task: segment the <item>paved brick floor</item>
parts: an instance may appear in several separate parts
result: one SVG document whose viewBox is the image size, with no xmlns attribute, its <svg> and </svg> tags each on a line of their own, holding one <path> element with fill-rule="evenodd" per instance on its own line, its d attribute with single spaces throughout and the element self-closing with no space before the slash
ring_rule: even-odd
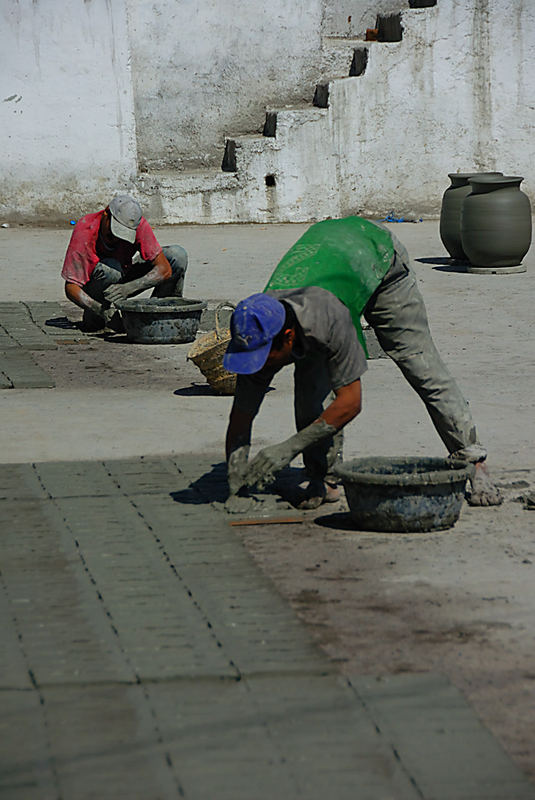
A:
<svg viewBox="0 0 535 800">
<path fill-rule="evenodd" d="M 477 719 L 459 693 L 443 678 L 431 675 L 345 679 L 310 640 L 308 633 L 246 552 L 225 515 L 213 502 L 225 496 L 224 469 L 203 457 L 0 465 L 2 667 L 0 676 L 1 796 L 15 800 L 84 800 L 88 798 L 196 798 L 203 799 L 321 798 L 475 800 L 534 798 L 535 793 Z"/>
</svg>

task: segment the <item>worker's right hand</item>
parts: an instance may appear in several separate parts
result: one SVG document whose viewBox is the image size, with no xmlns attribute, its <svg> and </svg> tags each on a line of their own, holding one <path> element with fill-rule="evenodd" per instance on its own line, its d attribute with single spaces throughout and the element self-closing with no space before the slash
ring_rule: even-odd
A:
<svg viewBox="0 0 535 800">
<path fill-rule="evenodd" d="M 110 302 L 115 304 L 125 300 L 131 295 L 133 290 L 131 285 L 115 283 L 107 287 L 104 291 L 104 297 Z"/>
<path fill-rule="evenodd" d="M 230 495 L 236 495 L 245 484 L 248 468 L 248 458 L 250 445 L 244 445 L 234 450 L 229 456 L 227 464 L 227 476 Z"/>
<path fill-rule="evenodd" d="M 116 308 L 112 306 L 107 306 L 101 305 L 101 309 L 99 315 L 103 320 L 105 324 L 108 324 L 112 318 L 117 312 Z"/>
</svg>

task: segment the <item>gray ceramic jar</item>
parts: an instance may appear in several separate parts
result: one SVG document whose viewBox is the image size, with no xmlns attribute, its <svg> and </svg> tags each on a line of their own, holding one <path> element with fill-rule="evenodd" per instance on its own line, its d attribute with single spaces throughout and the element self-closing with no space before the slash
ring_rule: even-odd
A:
<svg viewBox="0 0 535 800">
<path fill-rule="evenodd" d="M 530 199 L 519 189 L 523 178 L 516 176 L 490 176 L 478 175 L 469 179 L 471 191 L 463 201 L 461 229 L 462 246 L 468 258 L 469 263 L 468 272 L 502 274 L 523 272 L 527 269 L 521 263 L 531 244 L 532 226 Z"/>
<path fill-rule="evenodd" d="M 468 173 L 449 173 L 451 184 L 444 193 L 442 200 L 440 220 L 440 237 L 444 246 L 452 258 L 462 261 L 468 260 L 462 246 L 461 235 L 461 215 L 464 200 L 471 191 L 471 187 L 468 182 L 470 178 L 480 175 L 501 176 L 502 172 L 493 172 L 481 173 L 472 172 Z"/>
</svg>

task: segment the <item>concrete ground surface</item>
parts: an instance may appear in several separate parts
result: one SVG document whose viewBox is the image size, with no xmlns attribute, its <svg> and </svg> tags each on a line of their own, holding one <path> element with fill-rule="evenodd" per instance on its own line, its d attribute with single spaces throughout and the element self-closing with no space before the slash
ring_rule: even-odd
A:
<svg viewBox="0 0 535 800">
<path fill-rule="evenodd" d="M 88 337 L 61 326 L 64 314 L 78 320 L 79 312 L 64 301 L 59 271 L 71 229 L 1 228 L 0 282 L 5 314 L 18 303 L 50 303 L 51 323 L 44 328 L 56 348 L 29 349 L 34 365 L 55 384 L 54 388 L 13 388 L 0 391 L 2 418 L 0 461 L 4 466 L 4 529 L 10 558 L 1 561 L 8 604 L 2 618 L 12 626 L 13 660 L 7 668 L 10 712 L 28 702 L 28 718 L 49 703 L 42 742 L 35 744 L 32 780 L 19 783 L 32 757 L 16 762 L 17 797 L 227 796 L 198 780 L 203 760 L 193 761 L 189 795 L 172 766 L 152 794 L 122 791 L 83 793 L 72 774 L 102 757 L 83 722 L 82 752 L 65 750 L 66 730 L 78 722 L 72 707 L 79 684 L 98 688 L 97 710 L 108 702 L 101 690 L 119 683 L 127 694 L 141 693 L 140 713 L 109 739 L 107 775 L 130 770 L 136 756 L 125 743 L 133 726 L 152 733 L 139 748 L 144 760 L 163 757 L 167 763 L 215 746 L 201 736 L 189 752 L 164 746 L 177 727 L 162 732 L 174 684 L 168 682 L 157 700 L 148 701 L 147 682 L 162 683 L 166 670 L 134 669 L 136 647 L 151 653 L 162 644 L 136 641 L 128 598 L 137 594 L 128 584 L 114 614 L 106 604 L 106 595 L 115 597 L 113 560 L 104 571 L 107 524 L 119 553 L 134 559 L 121 565 L 151 597 L 161 580 L 147 569 L 147 530 L 161 529 L 168 538 L 161 547 L 181 552 L 162 509 L 181 485 L 175 474 L 197 479 L 212 464 L 220 464 L 230 398 L 211 395 L 199 370 L 185 359 L 190 345 L 135 345 L 120 337 Z M 330 675 L 329 694 L 359 685 L 358 703 L 364 704 L 368 676 L 382 676 L 399 698 L 401 682 L 414 680 L 421 708 L 455 687 L 471 708 L 522 771 L 535 781 L 534 708 L 535 514 L 525 508 L 524 497 L 535 488 L 533 441 L 535 383 L 533 294 L 535 269 L 533 249 L 526 258 L 527 273 L 504 276 L 470 275 L 449 264 L 439 239 L 437 222 L 390 225 L 409 250 L 429 312 L 433 337 L 470 402 L 480 437 L 489 449 L 489 465 L 505 496 L 504 505 L 493 509 L 464 508 L 460 520 L 451 531 L 413 535 L 361 533 L 350 528 L 343 503 L 300 516 L 295 524 L 235 526 L 229 541 L 242 543 L 270 581 L 247 566 L 250 582 L 276 587 L 297 613 L 324 655 L 302 640 L 302 649 L 276 668 L 286 675 L 289 663 L 310 663 L 313 671 Z M 276 262 L 307 225 L 233 226 L 157 228 L 161 244 L 182 243 L 191 255 L 185 296 L 234 301 L 262 288 Z M 346 430 L 345 456 L 445 454 L 420 402 L 388 359 L 372 360 L 363 379 L 364 411 Z M 399 789 L 395 770 L 378 768 L 395 782 L 375 785 L 363 797 L 406 797 L 415 785 L 421 796 L 458 798 L 535 796 L 506 766 L 507 788 L 491 770 L 491 782 L 469 784 L 475 773 L 448 788 L 436 769 L 427 780 L 417 772 L 419 742 L 410 736 L 417 714 L 414 704 L 382 728 L 392 751 L 406 743 Z M 88 670 L 83 648 L 62 660 L 56 674 L 53 654 L 39 636 L 39 625 L 58 631 L 78 624 L 75 613 L 56 616 L 68 597 L 74 597 L 98 647 L 89 658 L 99 676 L 73 673 Z M 93 491 L 103 470 L 109 476 L 132 472 L 125 459 L 174 464 L 170 485 L 168 469 L 154 468 L 167 489 L 131 487 L 122 492 L 112 523 L 97 524 L 103 497 L 114 497 L 110 490 Z M 278 375 L 255 424 L 255 448 L 286 437 L 292 430 L 291 369 Z M 234 796 L 311 796 L 294 750 L 283 791 L 243 792 Z M 74 560 L 80 573 L 39 620 L 24 607 L 31 593 L 32 609 L 45 607 L 66 561 Z M 136 497 L 149 495 L 150 512 L 160 520 L 146 523 L 142 536 L 125 520 L 133 507 L 146 520 Z M 214 509 L 200 503 L 180 512 L 180 531 L 192 508 L 203 528 Z M 220 573 L 201 589 L 210 599 L 209 613 L 199 600 L 200 614 L 210 621 Z M 99 613 L 88 611 L 92 575 L 103 597 Z M 226 671 L 216 660 L 209 670 L 208 696 L 214 698 L 211 679 L 225 680 Z M 158 589 L 168 622 L 176 588 Z M 111 719 L 128 718 L 135 706 L 119 700 Z M 374 697 L 373 725 L 381 731 L 379 706 L 389 691 Z M 265 589 L 293 632 L 288 605 L 277 606 L 277 594 Z M 502 761 L 492 749 L 481 756 L 488 769 Z M 54 462 L 58 467 L 52 489 L 42 474 Z M 126 633 L 112 646 L 119 611 Z M 262 688 L 254 708 L 264 708 L 271 689 Z M 188 737 L 195 726 L 194 713 L 183 716 Z M 334 699 L 345 727 L 349 707 Z M 232 714 L 227 709 L 220 719 L 221 730 L 229 727 Z M 340 764 L 338 775 L 356 769 L 355 762 Z M 439 755 L 427 753 L 418 762 L 438 763 Z M 265 722 L 271 742 L 282 734 Z M 37 794 L 33 779 L 53 788 Z M 332 796 L 345 797 L 354 787 L 350 783 Z M 27 669 L 33 655 L 42 677 Z M 52 529 L 55 538 L 49 561 L 47 539 Z M 203 696 L 195 680 L 191 698 Z M 479 733 L 469 735 L 476 754 Z M 223 641 L 229 620 L 219 622 Z M 295 688 L 282 691 L 286 705 Z M 51 734 L 54 719 L 64 732 Z M 300 721 L 307 707 L 301 695 Z M 196 664 L 205 663 L 202 646 Z"/>
</svg>

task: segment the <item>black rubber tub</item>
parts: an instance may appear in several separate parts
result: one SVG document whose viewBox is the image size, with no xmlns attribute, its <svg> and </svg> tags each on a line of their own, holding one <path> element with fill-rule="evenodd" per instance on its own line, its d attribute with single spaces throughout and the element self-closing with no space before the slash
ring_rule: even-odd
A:
<svg viewBox="0 0 535 800">
<path fill-rule="evenodd" d="M 202 312 L 208 306 L 205 301 L 174 297 L 164 298 L 130 298 L 117 305 L 121 313 L 125 329 L 129 340 L 136 343 L 159 344 L 170 344 L 191 342 L 195 339 L 198 329 Z"/>
<path fill-rule="evenodd" d="M 391 532 L 422 532 L 451 528 L 458 519 L 465 495 L 466 480 L 474 474 L 474 466 L 463 462 L 448 459 L 408 457 L 371 457 L 343 462 L 335 467 L 333 471 L 343 484 L 351 516 L 356 529 Z"/>
</svg>

